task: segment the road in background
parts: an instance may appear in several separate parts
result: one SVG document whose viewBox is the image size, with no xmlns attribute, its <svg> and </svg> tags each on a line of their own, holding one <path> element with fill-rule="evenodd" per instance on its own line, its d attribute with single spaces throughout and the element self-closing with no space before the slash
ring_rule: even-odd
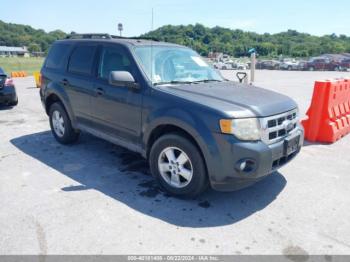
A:
<svg viewBox="0 0 350 262">
<path fill-rule="evenodd" d="M 350 254 L 350 178 L 349 174 L 350 160 L 350 135 L 332 145 L 307 144 L 297 158 L 274 174 L 248 189 L 230 193 L 215 192 L 210 190 L 195 200 L 181 200 L 170 197 L 159 190 L 149 173 L 147 163 L 138 155 L 84 133 L 79 142 L 72 146 L 62 146 L 55 141 L 49 130 L 48 118 L 45 114 L 32 79 L 17 79 L 16 83 L 19 97 L 19 106 L 12 109 L 0 108 L 0 200 L 0 254 L 285 254 Z M 340 76 L 346 74 L 331 72 L 300 72 L 256 71 L 257 85 L 289 95 L 297 101 L 302 112 L 306 111 L 311 98 L 314 80 Z M 233 79 L 235 73 L 227 70 L 223 75 Z"/>
</svg>

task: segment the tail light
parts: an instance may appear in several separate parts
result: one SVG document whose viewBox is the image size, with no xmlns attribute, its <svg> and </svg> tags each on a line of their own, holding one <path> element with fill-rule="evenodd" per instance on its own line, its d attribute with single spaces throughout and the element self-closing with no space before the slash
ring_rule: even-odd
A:
<svg viewBox="0 0 350 262">
<path fill-rule="evenodd" d="M 40 88 L 42 84 L 42 78 L 43 80 L 42 74 L 39 74 L 39 84 Z"/>
<path fill-rule="evenodd" d="M 13 79 L 9 78 L 7 78 L 5 82 L 4 86 L 9 87 L 10 86 L 14 86 L 14 84 Z"/>
</svg>

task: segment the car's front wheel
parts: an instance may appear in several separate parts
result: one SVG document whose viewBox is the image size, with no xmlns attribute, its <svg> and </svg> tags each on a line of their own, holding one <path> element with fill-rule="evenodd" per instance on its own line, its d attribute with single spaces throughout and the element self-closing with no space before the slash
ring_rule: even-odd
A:
<svg viewBox="0 0 350 262">
<path fill-rule="evenodd" d="M 198 149 L 191 141 L 184 137 L 177 134 L 169 134 L 163 136 L 156 141 L 152 147 L 149 158 L 151 171 L 162 187 L 168 192 L 173 195 L 181 197 L 193 197 L 198 195 L 206 189 L 208 185 L 208 181 L 204 161 Z"/>
<path fill-rule="evenodd" d="M 52 104 L 49 111 L 50 125 L 53 134 L 55 138 L 59 143 L 64 144 L 70 144 L 76 142 L 79 136 L 79 132 L 75 131 L 72 127 L 71 122 L 66 111 L 62 105 L 62 104 L 57 102 L 57 103 Z"/>
</svg>

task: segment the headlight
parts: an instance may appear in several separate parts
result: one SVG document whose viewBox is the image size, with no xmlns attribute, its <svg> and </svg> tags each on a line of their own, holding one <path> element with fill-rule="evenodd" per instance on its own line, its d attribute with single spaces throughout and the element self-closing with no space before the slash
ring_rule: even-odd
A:
<svg viewBox="0 0 350 262">
<path fill-rule="evenodd" d="M 256 118 L 246 118 L 244 119 L 234 119 L 230 120 L 224 119 L 220 120 L 220 128 L 222 133 L 235 135 L 237 138 L 241 140 L 252 141 L 260 140 L 261 138 L 261 132 L 260 123 L 258 119 Z"/>
</svg>

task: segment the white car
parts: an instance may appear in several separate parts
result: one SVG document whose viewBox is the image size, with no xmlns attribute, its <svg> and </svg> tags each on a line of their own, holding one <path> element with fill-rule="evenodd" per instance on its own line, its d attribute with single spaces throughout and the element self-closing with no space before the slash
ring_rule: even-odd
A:
<svg viewBox="0 0 350 262">
<path fill-rule="evenodd" d="M 299 62 L 295 60 L 283 60 L 285 61 L 280 64 L 280 69 L 283 70 L 290 70 L 288 71 L 295 70 L 299 70 Z"/>
<path fill-rule="evenodd" d="M 233 70 L 234 68 L 233 69 L 233 64 L 231 63 L 218 62 L 213 64 L 214 68 L 221 70 Z"/>
<path fill-rule="evenodd" d="M 239 70 L 245 70 L 249 69 L 249 68 L 248 64 L 244 63 L 236 63 L 236 69 Z"/>
</svg>

